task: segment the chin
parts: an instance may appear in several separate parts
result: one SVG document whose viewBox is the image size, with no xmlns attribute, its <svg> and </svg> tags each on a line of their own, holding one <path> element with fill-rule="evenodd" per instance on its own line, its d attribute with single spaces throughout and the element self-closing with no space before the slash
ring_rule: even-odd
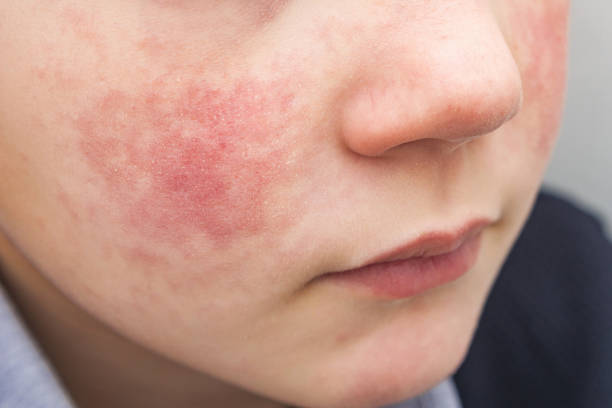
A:
<svg viewBox="0 0 612 408">
<path fill-rule="evenodd" d="M 315 376 L 308 387 L 306 398 L 295 405 L 311 408 L 378 408 L 415 397 L 427 391 L 454 374 L 465 358 L 474 333 L 476 320 L 471 317 L 458 321 L 447 316 L 441 320 L 422 321 L 416 324 L 408 319 L 404 322 L 392 322 L 366 339 L 351 346 L 337 358 L 320 370 L 320 374 Z M 312 392 L 313 388 L 317 390 L 316 396 Z M 432 316 L 424 316 L 425 319 L 436 317 Z"/>
</svg>

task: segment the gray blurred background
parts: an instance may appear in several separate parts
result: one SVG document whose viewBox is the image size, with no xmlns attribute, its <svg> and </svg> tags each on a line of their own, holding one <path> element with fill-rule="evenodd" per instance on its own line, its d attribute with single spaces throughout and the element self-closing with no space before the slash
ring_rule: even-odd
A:
<svg viewBox="0 0 612 408">
<path fill-rule="evenodd" d="M 570 48 L 568 86 L 564 119 L 558 142 L 543 183 L 548 189 L 559 193 L 600 217 L 606 224 L 607 235 L 612 238 L 612 24 L 609 17 L 612 13 L 612 3 L 608 0 L 591 0 L 587 1 L 573 0 L 570 19 Z"/>
</svg>

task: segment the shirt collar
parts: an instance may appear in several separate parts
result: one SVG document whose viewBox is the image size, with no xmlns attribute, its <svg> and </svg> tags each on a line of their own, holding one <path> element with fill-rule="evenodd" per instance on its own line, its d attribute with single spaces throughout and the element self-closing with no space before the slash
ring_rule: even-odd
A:
<svg viewBox="0 0 612 408">
<path fill-rule="evenodd" d="M 2 285 L 0 285 L 0 362 L 0 407 L 23 408 L 74 408 L 75 406 L 41 350 L 28 331 Z"/>
</svg>

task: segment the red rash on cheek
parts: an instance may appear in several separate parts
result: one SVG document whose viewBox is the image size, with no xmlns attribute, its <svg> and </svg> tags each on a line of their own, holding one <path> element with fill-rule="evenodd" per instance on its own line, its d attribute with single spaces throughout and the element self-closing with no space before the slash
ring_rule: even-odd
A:
<svg viewBox="0 0 612 408">
<path fill-rule="evenodd" d="M 545 155 L 549 153 L 556 138 L 561 119 L 566 77 L 567 25 L 569 6 L 568 1 L 560 1 L 549 4 L 534 5 L 532 9 L 522 9 L 516 12 L 516 26 L 521 28 L 520 34 L 522 43 L 527 45 L 529 52 L 527 56 L 528 60 L 522 71 L 526 103 L 534 103 L 538 105 L 537 110 L 540 136 L 537 141 L 537 150 Z"/>
<path fill-rule="evenodd" d="M 217 245 L 227 245 L 235 239 L 258 234 L 266 225 L 266 201 L 269 188 L 283 179 L 289 150 L 282 144 L 283 124 L 293 100 L 291 95 L 281 92 L 278 85 L 249 81 L 238 82 L 229 90 L 221 90 L 202 82 L 194 82 L 177 90 L 158 80 L 134 95 L 119 91 L 110 91 L 76 118 L 75 125 L 81 136 L 79 148 L 89 166 L 100 177 L 110 203 L 115 205 L 122 225 L 148 239 L 170 243 L 181 243 L 195 235 L 203 234 Z"/>
</svg>

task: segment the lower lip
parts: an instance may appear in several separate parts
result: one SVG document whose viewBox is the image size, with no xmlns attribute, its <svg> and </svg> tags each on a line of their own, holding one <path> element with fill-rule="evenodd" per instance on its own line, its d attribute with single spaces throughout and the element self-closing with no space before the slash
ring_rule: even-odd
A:
<svg viewBox="0 0 612 408">
<path fill-rule="evenodd" d="M 410 297 L 457 279 L 469 271 L 477 260 L 480 247 L 481 232 L 465 240 L 458 248 L 451 252 L 435 256 L 414 258 L 370 265 L 357 269 L 323 275 L 322 279 L 352 288 L 365 291 L 374 296 L 394 299 Z"/>
</svg>

